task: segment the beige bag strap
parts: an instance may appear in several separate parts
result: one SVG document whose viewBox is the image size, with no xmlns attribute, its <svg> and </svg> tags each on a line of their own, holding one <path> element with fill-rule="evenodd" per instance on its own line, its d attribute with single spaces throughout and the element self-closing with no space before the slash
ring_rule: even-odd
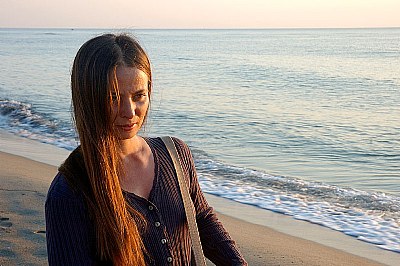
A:
<svg viewBox="0 0 400 266">
<path fill-rule="evenodd" d="M 195 215 L 195 211 L 194 206 L 189 194 L 189 190 L 187 185 L 183 177 L 183 172 L 179 156 L 176 149 L 175 145 L 171 137 L 167 136 L 161 138 L 165 145 L 173 161 L 177 175 L 180 189 L 187 219 L 194 257 L 196 266 L 205 266 L 206 264 L 201 244 L 197 225 Z"/>
</svg>

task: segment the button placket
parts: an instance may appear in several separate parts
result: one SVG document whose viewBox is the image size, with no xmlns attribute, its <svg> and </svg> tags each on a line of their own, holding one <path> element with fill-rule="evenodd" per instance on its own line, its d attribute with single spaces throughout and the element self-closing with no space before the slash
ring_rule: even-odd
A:
<svg viewBox="0 0 400 266">
<path fill-rule="evenodd" d="M 166 229 L 163 225 L 161 221 L 160 213 L 156 206 L 155 206 L 148 202 L 147 204 L 147 208 L 149 212 L 148 215 L 149 215 L 149 219 L 153 220 L 152 224 L 157 228 L 162 230 L 157 230 L 160 238 L 159 242 L 163 247 L 166 257 L 164 257 L 166 261 L 169 265 L 173 263 L 173 258 L 171 255 L 171 249 L 169 245 L 169 242 L 166 236 Z"/>
<path fill-rule="evenodd" d="M 152 223 L 157 228 L 162 228 L 162 230 L 157 232 L 159 233 L 160 238 L 159 243 L 164 247 L 166 254 L 167 255 L 166 260 L 169 264 L 173 262 L 173 259 L 171 255 L 171 251 L 170 249 L 169 242 L 166 236 L 165 228 L 163 227 L 162 226 L 160 214 L 158 210 L 155 206 L 154 206 L 150 204 L 146 208 L 150 211 L 149 215 L 154 218 L 155 218 Z"/>
</svg>

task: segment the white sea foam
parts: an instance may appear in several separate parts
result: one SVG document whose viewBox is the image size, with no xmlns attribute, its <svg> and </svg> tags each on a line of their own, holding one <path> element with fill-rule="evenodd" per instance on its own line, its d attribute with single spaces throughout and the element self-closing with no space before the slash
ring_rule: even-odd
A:
<svg viewBox="0 0 400 266">
<path fill-rule="evenodd" d="M 292 216 L 296 219 L 306 221 L 330 228 L 339 231 L 363 241 L 373 244 L 381 248 L 396 252 L 400 252 L 400 217 L 398 213 L 387 211 L 370 210 L 366 208 L 359 208 L 348 202 L 325 200 L 311 194 L 299 194 L 289 188 L 285 188 L 285 184 L 292 184 L 298 182 L 303 189 L 307 187 L 311 188 L 315 190 L 321 188 L 339 191 L 342 197 L 348 194 L 359 195 L 365 195 L 369 193 L 355 190 L 340 188 L 323 184 L 287 179 L 262 173 L 256 173 L 261 177 L 265 179 L 278 180 L 282 182 L 281 188 L 257 187 L 252 184 L 236 180 L 228 180 L 207 172 L 199 171 L 199 178 L 202 188 L 205 192 L 233 200 L 238 202 L 252 205 L 272 211 Z M 398 198 L 375 194 L 370 196 L 377 199 L 399 205 L 400 201 Z M 249 172 L 247 169 L 243 172 Z M 215 165 L 211 168 L 215 169 Z"/>
<path fill-rule="evenodd" d="M 32 109 L 31 105 L 13 100 L 0 99 L 0 128 L 4 129 L 17 135 L 42 142 L 43 143 L 51 144 L 66 149 L 71 150 L 78 145 L 75 139 L 75 133 L 71 126 L 60 123 L 54 119 L 48 118 Z"/>
</svg>

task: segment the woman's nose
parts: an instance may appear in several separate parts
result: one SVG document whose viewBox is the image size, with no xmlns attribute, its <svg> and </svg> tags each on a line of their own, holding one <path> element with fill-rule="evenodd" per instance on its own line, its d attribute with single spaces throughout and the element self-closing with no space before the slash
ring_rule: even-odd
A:
<svg viewBox="0 0 400 266">
<path fill-rule="evenodd" d="M 135 113 L 135 111 L 136 105 L 134 101 L 130 100 L 121 100 L 120 104 L 120 108 L 119 112 L 121 117 L 129 118 L 129 119 L 134 117 Z"/>
</svg>

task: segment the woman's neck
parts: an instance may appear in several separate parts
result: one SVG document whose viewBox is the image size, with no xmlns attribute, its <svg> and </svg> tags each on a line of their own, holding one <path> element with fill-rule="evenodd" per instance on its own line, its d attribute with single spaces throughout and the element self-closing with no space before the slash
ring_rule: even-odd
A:
<svg viewBox="0 0 400 266">
<path fill-rule="evenodd" d="M 133 138 L 125 140 L 121 140 L 119 143 L 119 153 L 122 159 L 128 156 L 136 156 L 140 154 L 143 150 L 143 144 L 144 140 L 139 136 L 138 136 L 133 137 Z"/>
</svg>

